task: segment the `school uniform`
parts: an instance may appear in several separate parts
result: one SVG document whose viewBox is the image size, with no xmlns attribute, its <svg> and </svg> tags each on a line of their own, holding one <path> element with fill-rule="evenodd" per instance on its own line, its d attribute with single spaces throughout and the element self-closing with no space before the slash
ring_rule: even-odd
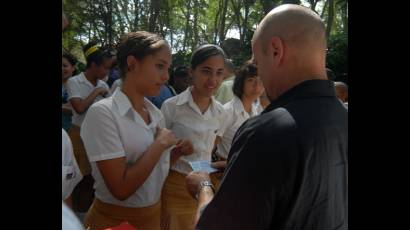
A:
<svg viewBox="0 0 410 230">
<path fill-rule="evenodd" d="M 161 109 L 165 119 L 166 127 L 171 130 L 177 138 L 188 139 L 192 142 L 194 151 L 193 154 L 186 156 L 181 156 L 175 164 L 171 166 L 171 170 L 164 185 L 162 193 L 162 229 L 181 230 L 190 229 L 194 229 L 193 220 L 196 210 L 197 203 L 190 195 L 186 189 L 185 181 L 185 177 L 192 169 L 188 162 L 203 160 L 210 161 L 216 135 L 219 131 L 222 125 L 224 113 L 222 105 L 213 98 L 207 111 L 203 114 L 193 100 L 191 92 L 192 87 L 189 87 L 182 93 L 165 101 L 162 106 Z"/>
<path fill-rule="evenodd" d="M 226 114 L 225 121 L 220 133 L 218 134 L 221 138 L 220 142 L 217 146 L 217 150 L 216 154 L 220 157 L 226 160 L 228 157 L 229 151 L 231 147 L 232 141 L 236 132 L 243 123 L 244 122 L 251 117 L 253 117 L 260 114 L 263 110 L 262 106 L 257 102 L 252 103 L 251 109 L 251 113 L 246 112 L 243 105 L 241 99 L 234 95 L 234 98 L 223 106 Z"/>
<path fill-rule="evenodd" d="M 64 200 L 68 198 L 71 194 L 74 188 L 82 179 L 82 175 L 74 156 L 71 142 L 68 135 L 64 129 L 62 129 L 62 199 Z"/>
<path fill-rule="evenodd" d="M 134 194 L 125 200 L 121 201 L 115 198 L 108 189 L 104 180 L 97 166 L 98 161 L 106 160 L 125 157 L 127 163 L 132 164 L 137 161 L 154 141 L 157 127 L 165 127 L 164 121 L 161 111 L 154 106 L 150 101 L 144 98 L 145 105 L 149 113 L 151 122 L 147 125 L 141 116 L 133 109 L 130 100 L 118 87 L 113 95 L 92 105 L 89 109 L 83 123 L 81 131 L 81 136 L 84 141 L 87 154 L 91 164 L 92 174 L 95 180 L 95 199 L 85 219 L 85 226 L 94 229 L 99 229 L 116 226 L 126 221 L 135 226 L 138 230 L 151 229 L 159 229 L 160 223 L 160 206 L 161 188 L 169 171 L 170 161 L 170 157 L 169 152 L 163 153 L 150 175 Z"/>
<path fill-rule="evenodd" d="M 78 114 L 73 108 L 72 126 L 68 132 L 73 144 L 74 153 L 80 167 L 81 172 L 85 175 L 90 175 L 91 170 L 85 151 L 83 143 L 80 136 L 80 128 L 86 114 L 86 112 L 82 114 Z M 66 85 L 68 96 L 68 100 L 75 98 L 85 99 L 93 92 L 95 88 L 103 87 L 109 90 L 108 86 L 105 82 L 101 80 L 97 80 L 97 83 L 95 87 L 90 81 L 88 81 L 83 72 L 71 78 L 67 81 Z M 99 95 L 95 98 L 94 103 L 104 98 L 102 95 Z"/>
</svg>

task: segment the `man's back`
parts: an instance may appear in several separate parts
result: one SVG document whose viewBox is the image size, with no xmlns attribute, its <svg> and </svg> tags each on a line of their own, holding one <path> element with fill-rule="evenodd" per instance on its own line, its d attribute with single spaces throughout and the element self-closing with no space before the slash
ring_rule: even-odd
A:
<svg viewBox="0 0 410 230">
<path fill-rule="evenodd" d="M 237 131 L 228 159 L 228 164 L 223 181 L 213 200 L 205 210 L 198 224 L 198 229 L 311 229 L 319 230 L 347 229 L 347 111 L 336 99 L 332 82 L 323 80 L 312 80 L 300 84 L 287 92 L 276 100 L 258 117 L 249 120 Z"/>
</svg>

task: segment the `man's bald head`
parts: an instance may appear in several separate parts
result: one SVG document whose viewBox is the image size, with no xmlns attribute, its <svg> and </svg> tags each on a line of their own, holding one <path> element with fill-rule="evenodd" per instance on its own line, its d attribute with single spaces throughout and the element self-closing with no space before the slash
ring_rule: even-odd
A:
<svg viewBox="0 0 410 230">
<path fill-rule="evenodd" d="M 254 39 L 260 40 L 262 47 L 269 43 L 270 39 L 274 36 L 281 38 L 284 43 L 290 48 L 305 49 L 306 52 L 323 51 L 324 54 L 326 47 L 325 26 L 320 17 L 313 11 L 306 7 L 290 4 L 286 4 L 277 7 L 270 11 L 261 22 L 254 35 Z"/>
<path fill-rule="evenodd" d="M 326 74 L 326 45 L 325 28 L 324 24 L 319 16 L 308 8 L 297 5 L 290 4 L 286 4 L 275 8 L 266 15 L 256 30 L 253 37 L 252 42 L 253 59 L 258 67 L 258 73 L 271 100 L 273 100 L 290 88 L 304 81 L 314 79 L 327 79 Z"/>
</svg>

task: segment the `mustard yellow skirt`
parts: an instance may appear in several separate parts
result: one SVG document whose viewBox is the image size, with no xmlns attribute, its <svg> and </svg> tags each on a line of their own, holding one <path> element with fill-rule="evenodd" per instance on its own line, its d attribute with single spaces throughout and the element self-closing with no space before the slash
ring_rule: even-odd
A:
<svg viewBox="0 0 410 230">
<path fill-rule="evenodd" d="M 186 175 L 180 173 L 172 170 L 170 170 L 169 174 L 164 184 L 162 191 L 162 195 L 161 228 L 163 230 L 195 230 L 194 220 L 197 209 L 197 201 L 193 198 L 191 196 L 187 190 L 185 180 Z M 212 174 L 211 175 L 211 180 L 215 187 L 219 185 L 219 179 Z"/>
<path fill-rule="evenodd" d="M 68 134 L 71 140 L 73 147 L 73 151 L 78 165 L 80 170 L 83 175 L 84 176 L 89 175 L 91 172 L 91 166 L 87 156 L 83 141 L 82 140 L 80 134 L 80 127 L 76 126 L 77 125 L 72 125 L 68 132 Z"/>
<path fill-rule="evenodd" d="M 84 222 L 85 229 L 94 230 L 102 230 L 108 228 L 117 226 L 124 222 L 127 222 L 134 227 L 139 230 L 160 230 L 161 207 L 161 203 L 160 201 L 155 204 L 151 206 L 140 208 L 134 208 L 126 207 L 105 203 L 99 200 L 100 199 L 95 199 L 92 205 L 88 211 L 85 217 Z"/>
<path fill-rule="evenodd" d="M 191 197 L 186 188 L 185 181 L 186 176 L 176 171 L 170 170 L 169 174 L 164 184 L 162 191 L 162 196 L 161 229 L 166 230 L 193 230 L 195 226 L 194 225 L 194 219 L 196 211 L 197 205 L 197 201 Z"/>
</svg>

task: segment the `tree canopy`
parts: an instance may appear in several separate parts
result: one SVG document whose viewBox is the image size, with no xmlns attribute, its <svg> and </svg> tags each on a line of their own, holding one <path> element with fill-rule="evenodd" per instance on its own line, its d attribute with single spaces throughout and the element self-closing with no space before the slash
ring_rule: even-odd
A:
<svg viewBox="0 0 410 230">
<path fill-rule="evenodd" d="M 81 47 L 90 41 L 97 41 L 103 46 L 114 46 L 122 34 L 132 31 L 144 30 L 160 34 L 170 43 L 173 53 L 173 64 L 187 64 L 191 53 L 197 46 L 206 43 L 211 43 L 220 45 L 237 66 L 247 59 L 251 57 L 251 40 L 254 30 L 265 14 L 278 5 L 288 3 L 299 4 L 309 7 L 321 16 L 326 25 L 328 40 L 328 67 L 339 77 L 347 75 L 347 42 L 348 20 L 348 0 L 342 0 L 196 0 L 64 0 L 63 4 L 70 23 L 63 35 L 63 49 L 71 53 L 84 62 Z"/>
</svg>

